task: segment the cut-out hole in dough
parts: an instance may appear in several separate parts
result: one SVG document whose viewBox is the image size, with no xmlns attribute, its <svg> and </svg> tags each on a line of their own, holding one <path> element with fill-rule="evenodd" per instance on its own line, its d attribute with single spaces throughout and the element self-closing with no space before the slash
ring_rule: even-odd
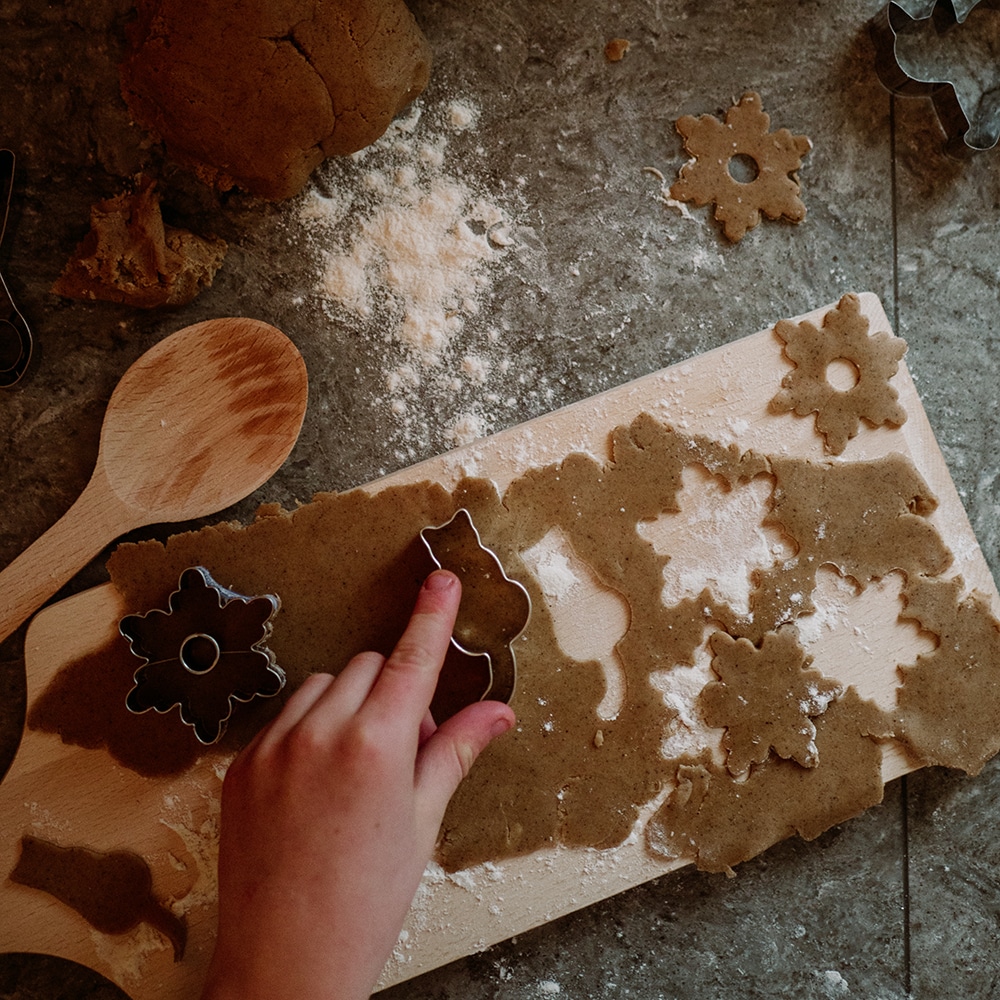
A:
<svg viewBox="0 0 1000 1000">
<path fill-rule="evenodd" d="M 767 476 L 756 477 L 746 484 L 730 489 L 724 479 L 713 475 L 700 464 L 684 467 L 682 475 L 683 486 L 678 495 L 679 513 L 665 513 L 655 520 L 641 522 L 636 526 L 640 536 L 650 543 L 658 554 L 671 557 L 664 569 L 663 603 L 669 607 L 696 596 L 707 586 L 716 599 L 727 604 L 738 614 L 748 614 L 752 571 L 769 567 L 794 555 L 791 545 L 780 532 L 762 526 L 762 522 L 768 511 L 774 482 Z"/>
<path fill-rule="evenodd" d="M 901 573 L 890 573 L 861 590 L 853 579 L 843 577 L 832 566 L 823 566 L 817 571 L 816 586 L 812 596 L 817 612 L 796 619 L 800 642 L 813 658 L 812 667 L 828 677 L 854 686 L 862 698 L 873 700 L 882 710 L 891 711 L 895 708 L 895 688 L 900 684 L 896 666 L 913 664 L 919 654 L 932 652 L 936 643 L 930 634 L 919 629 L 914 621 L 898 619 L 904 607 L 899 594 L 905 582 Z"/>
<path fill-rule="evenodd" d="M 557 641 L 561 649 L 574 660 L 599 660 L 604 672 L 606 692 L 596 710 L 602 720 L 613 720 L 620 711 L 626 695 L 624 674 L 616 646 L 627 632 L 630 621 L 630 607 L 620 594 L 602 584 L 587 564 L 576 555 L 564 533 L 557 527 L 547 533 L 535 546 L 521 553 L 521 557 L 538 582 L 551 615 Z"/>
<path fill-rule="evenodd" d="M 693 665 L 676 667 L 651 672 L 649 676 L 650 683 L 662 695 L 664 704 L 678 714 L 667 724 L 660 752 L 668 760 L 687 755 L 695 756 L 706 749 L 710 750 L 716 763 L 721 767 L 725 762 L 725 753 L 722 746 L 725 729 L 707 726 L 697 705 L 697 699 L 705 684 L 719 680 L 711 668 L 713 654 L 708 644 L 708 637 L 720 627 L 716 622 L 705 628 L 703 642 L 695 649 Z"/>
<path fill-rule="evenodd" d="M 834 390 L 841 392 L 848 392 L 856 386 L 860 380 L 860 371 L 855 363 L 845 358 L 836 358 L 828 363 L 825 373 L 826 380 Z"/>
<path fill-rule="evenodd" d="M 737 183 L 750 184 L 759 176 L 760 170 L 757 161 L 750 155 L 743 153 L 737 153 L 729 159 L 727 166 L 728 173 Z"/>
</svg>

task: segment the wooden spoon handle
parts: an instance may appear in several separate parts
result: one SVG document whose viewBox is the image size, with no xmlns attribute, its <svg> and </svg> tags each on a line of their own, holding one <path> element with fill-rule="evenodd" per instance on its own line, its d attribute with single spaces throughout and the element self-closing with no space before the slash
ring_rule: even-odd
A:
<svg viewBox="0 0 1000 1000">
<path fill-rule="evenodd" d="M 56 523 L 0 573 L 0 641 L 4 640 L 107 544 L 133 527 L 128 509 L 107 490 L 103 477 L 97 473 L 74 504 Z"/>
</svg>

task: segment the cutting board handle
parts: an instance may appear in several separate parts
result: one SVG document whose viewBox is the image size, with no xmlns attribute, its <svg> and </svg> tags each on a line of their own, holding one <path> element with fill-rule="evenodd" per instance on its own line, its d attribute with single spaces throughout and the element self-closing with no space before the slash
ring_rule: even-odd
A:
<svg viewBox="0 0 1000 1000">
<path fill-rule="evenodd" d="M 0 573 L 0 642 L 7 638 L 35 611 L 115 538 L 134 527 L 128 508 L 108 490 L 99 469 L 73 505 L 56 523 Z"/>
</svg>

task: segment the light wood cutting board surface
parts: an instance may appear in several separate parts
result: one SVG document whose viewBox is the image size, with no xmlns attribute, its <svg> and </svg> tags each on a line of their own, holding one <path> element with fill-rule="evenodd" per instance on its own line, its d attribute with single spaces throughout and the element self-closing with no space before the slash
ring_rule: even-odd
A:
<svg viewBox="0 0 1000 1000">
<path fill-rule="evenodd" d="M 73 912 L 46 894 L 4 881 L 0 886 L 0 949 L 48 952 L 84 963 L 116 981 L 137 1000 L 196 996 L 211 952 L 215 915 L 215 858 L 222 766 L 202 763 L 178 778 L 145 779 L 116 764 L 106 752 L 64 745 L 57 737 L 27 730 L 13 767 L 0 788 L 0 872 L 13 869 L 21 836 L 27 832 L 59 843 L 138 851 L 150 861 L 157 898 L 173 900 L 189 923 L 189 942 L 185 961 L 175 964 L 169 944 L 147 926 L 117 937 L 98 934 Z M 430 479 L 449 487 L 466 474 L 491 478 L 500 490 L 528 469 L 554 463 L 577 450 L 606 459 L 608 433 L 644 411 L 679 429 L 768 454 L 825 459 L 812 419 L 770 414 L 767 406 L 790 367 L 772 330 L 768 330 L 368 485 L 369 490 Z M 638 835 L 611 851 L 556 849 L 451 875 L 430 868 L 381 985 L 399 982 L 681 866 L 650 857 Z M 847 462 L 898 452 L 910 457 L 940 502 L 930 519 L 956 558 L 949 575 L 959 573 L 1000 611 L 999 597 L 905 366 L 892 380 L 909 418 L 900 430 L 864 427 L 840 457 Z M 885 597 L 849 604 L 849 628 L 828 630 L 813 652 L 838 665 L 837 679 L 857 684 L 863 695 L 892 704 L 896 662 L 911 662 L 919 643 L 913 627 L 894 625 L 884 610 L 899 600 L 889 584 Z M 106 584 L 43 610 L 30 625 L 26 645 L 29 707 L 62 666 L 104 645 L 124 610 L 116 591 Z M 621 631 L 605 593 L 585 586 L 570 603 L 553 600 L 551 608 L 562 645 L 612 646 Z M 888 745 L 882 772 L 889 781 L 915 766 L 898 746 Z M 868 293 L 860 297 L 873 331 L 891 329 L 878 299 Z M 829 305 L 807 317 L 819 324 Z M 873 655 L 885 669 L 873 670 Z"/>
</svg>

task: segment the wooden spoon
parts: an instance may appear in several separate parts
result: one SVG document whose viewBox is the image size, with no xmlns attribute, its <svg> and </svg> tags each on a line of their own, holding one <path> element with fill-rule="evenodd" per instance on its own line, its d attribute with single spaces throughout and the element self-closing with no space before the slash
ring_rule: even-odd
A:
<svg viewBox="0 0 1000 1000">
<path fill-rule="evenodd" d="M 288 456 L 299 434 L 307 401 L 307 371 L 298 350 L 278 329 L 257 320 L 224 317 L 195 324 L 174 333 L 150 349 L 127 370 L 112 395 L 105 416 L 94 474 L 78 500 L 54 526 L 0 573 L 0 642 L 9 635 L 94 556 L 118 536 L 143 525 L 199 518 L 232 505 L 268 480 Z"/>
</svg>

